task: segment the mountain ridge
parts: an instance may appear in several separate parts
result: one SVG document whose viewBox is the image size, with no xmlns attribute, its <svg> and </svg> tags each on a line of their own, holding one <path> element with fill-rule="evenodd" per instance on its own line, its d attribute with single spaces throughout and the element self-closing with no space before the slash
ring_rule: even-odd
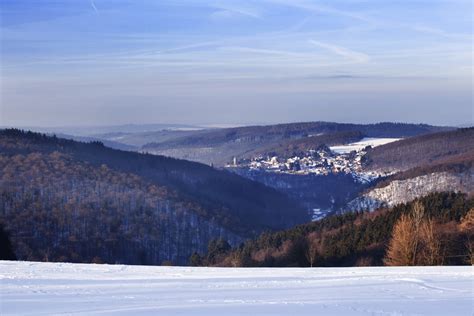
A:
<svg viewBox="0 0 474 316">
<path fill-rule="evenodd" d="M 99 234 L 97 244 L 103 245 L 106 238 L 99 230 L 100 225 L 91 220 L 92 215 L 102 219 L 105 231 L 126 232 L 129 226 L 134 231 L 147 230 L 147 219 L 160 228 L 152 234 L 154 242 L 146 243 L 147 234 L 137 237 L 140 244 L 145 242 L 146 252 L 159 253 L 159 257 L 141 258 L 137 252 L 131 259 L 122 249 L 131 241 L 118 235 L 114 242 L 122 256 L 122 262 L 159 264 L 166 258 L 183 264 L 191 251 L 207 246 L 208 240 L 222 236 L 237 241 L 265 230 L 275 230 L 308 220 L 309 216 L 297 203 L 275 190 L 234 174 L 197 163 L 159 156 L 117 150 L 106 147 L 100 142 L 83 143 L 35 133 L 16 130 L 1 130 L 0 135 L 0 157 L 2 161 L 0 172 L 1 194 L 0 216 L 4 221 L 14 240 L 23 240 L 21 249 L 26 249 L 17 257 L 25 259 L 32 248 L 26 246 L 21 234 L 26 233 L 26 237 L 35 235 L 33 223 L 29 226 L 26 232 L 21 229 L 21 217 L 37 218 L 39 227 L 48 227 L 54 223 L 58 227 L 73 227 L 78 215 L 87 226 L 77 234 L 85 238 L 87 229 L 92 229 L 91 234 Z M 84 240 L 78 243 L 78 248 L 71 246 L 77 241 L 66 239 L 64 243 L 81 252 L 95 252 Z M 66 256 L 69 260 L 79 260 L 70 254 L 55 253 L 55 259 Z M 42 236 L 46 241 L 59 236 L 49 236 L 48 230 L 44 230 Z M 177 231 L 190 230 L 181 241 Z M 102 255 L 100 259 L 109 262 L 114 257 Z M 41 253 L 30 258 L 41 258 L 47 254 Z M 194 239 L 192 230 L 197 230 L 196 235 L 198 239 Z M 65 222 L 61 220 L 62 216 L 69 220 Z M 161 235 L 163 230 L 170 235 Z M 166 251 L 162 247 L 172 247 Z"/>
<path fill-rule="evenodd" d="M 198 131 L 189 135 L 174 138 L 170 140 L 157 143 L 149 143 L 142 146 L 143 151 L 186 159 L 222 166 L 229 162 L 235 157 L 239 158 L 260 149 L 264 146 L 277 146 L 279 142 L 284 141 L 298 140 L 313 135 L 324 133 L 347 132 L 359 132 L 368 137 L 404 137 L 454 129 L 450 127 L 440 127 L 423 124 L 393 123 L 387 122 L 372 124 L 359 124 L 324 122 L 302 122 L 300 123 L 293 123 L 270 125 L 261 125 Z"/>
</svg>

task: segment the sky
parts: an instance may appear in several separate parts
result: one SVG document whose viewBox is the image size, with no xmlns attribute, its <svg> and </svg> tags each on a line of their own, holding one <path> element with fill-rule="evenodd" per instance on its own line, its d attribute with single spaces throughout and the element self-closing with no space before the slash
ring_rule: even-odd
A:
<svg viewBox="0 0 474 316">
<path fill-rule="evenodd" d="M 0 125 L 19 126 L 61 126 L 163 123 L 200 124 L 259 124 L 304 121 L 329 121 L 367 123 L 384 121 L 415 122 L 444 125 L 473 123 L 473 15 L 472 0 L 237 0 L 0 0 Z"/>
</svg>

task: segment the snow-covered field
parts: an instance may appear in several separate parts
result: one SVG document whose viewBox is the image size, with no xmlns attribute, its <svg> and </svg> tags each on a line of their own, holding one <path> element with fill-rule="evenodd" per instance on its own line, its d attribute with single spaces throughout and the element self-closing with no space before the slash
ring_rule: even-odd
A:
<svg viewBox="0 0 474 316">
<path fill-rule="evenodd" d="M 352 268 L 318 268 L 314 269 L 288 268 L 216 268 L 160 267 L 19 262 L 0 261 L 0 315 L 11 315 L 99 314 L 142 315 L 341 315 L 473 315 L 473 292 L 474 280 L 472 267 Z"/>
<path fill-rule="evenodd" d="M 330 149 L 334 152 L 340 154 L 344 154 L 349 153 L 352 151 L 359 151 L 363 149 L 368 146 L 376 147 L 382 145 L 390 143 L 396 141 L 400 140 L 400 138 L 363 138 L 363 139 L 357 142 L 345 145 L 335 146 L 331 146 Z"/>
</svg>

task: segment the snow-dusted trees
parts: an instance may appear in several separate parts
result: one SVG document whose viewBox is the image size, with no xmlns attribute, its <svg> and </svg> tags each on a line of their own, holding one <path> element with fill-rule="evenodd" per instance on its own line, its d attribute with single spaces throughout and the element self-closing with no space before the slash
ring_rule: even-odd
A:
<svg viewBox="0 0 474 316">
<path fill-rule="evenodd" d="M 209 240 L 218 237 L 223 237 L 234 242 L 240 241 L 239 237 L 224 229 L 215 222 L 204 219 L 196 214 L 199 206 L 191 202 L 187 203 L 176 198 L 176 193 L 146 181 L 134 174 L 119 172 L 104 165 L 98 167 L 74 160 L 68 155 L 55 152 L 49 154 L 37 153 L 18 155 L 13 158 L 0 156 L 0 219 L 5 222 L 7 230 L 11 233 L 12 241 L 18 260 L 125 263 L 136 264 L 161 264 L 164 260 L 185 265 L 193 251 L 205 252 Z"/>
<path fill-rule="evenodd" d="M 193 251 L 205 252 L 209 240 L 221 237 L 235 244 L 266 229 L 281 229 L 306 221 L 309 217 L 305 209 L 283 194 L 254 181 L 198 163 L 161 156 L 115 150 L 105 147 L 101 142 L 83 143 L 15 129 L 0 130 L 0 220 L 5 222 L 7 231 L 11 232 L 14 247 L 20 259 L 59 261 L 157 264 L 170 259 L 173 263 L 186 264 Z"/>
</svg>

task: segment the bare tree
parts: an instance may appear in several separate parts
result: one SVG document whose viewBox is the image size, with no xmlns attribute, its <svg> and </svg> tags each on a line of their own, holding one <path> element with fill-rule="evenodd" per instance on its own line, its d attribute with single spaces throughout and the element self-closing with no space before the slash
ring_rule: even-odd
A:
<svg viewBox="0 0 474 316">
<path fill-rule="evenodd" d="M 230 257 L 230 265 L 233 267 L 242 267 L 242 263 L 241 256 L 240 252 L 236 251 L 235 251 L 231 253 L 229 257 Z"/>
<path fill-rule="evenodd" d="M 465 233 L 467 236 L 466 246 L 467 252 L 467 263 L 473 265 L 474 263 L 474 242 L 472 238 L 474 237 L 474 208 L 471 208 L 468 213 L 464 216 L 459 227 L 461 231 Z"/>
<path fill-rule="evenodd" d="M 443 263 L 443 257 L 441 254 L 441 243 L 439 238 L 436 233 L 435 229 L 435 225 L 432 219 L 425 219 L 422 223 L 420 231 L 420 242 L 422 242 L 423 246 L 421 250 L 421 258 L 418 259 L 418 262 L 424 265 L 439 265 Z"/>
<path fill-rule="evenodd" d="M 413 248 L 411 257 L 412 261 L 411 265 L 416 265 L 417 261 L 417 254 L 419 253 L 420 239 L 420 235 L 423 224 L 424 217 L 425 211 L 424 207 L 420 201 L 416 201 L 413 205 L 411 215 L 409 219 L 410 221 L 409 225 L 412 226 L 413 232 L 412 237 L 413 235 L 412 246 Z"/>
<path fill-rule="evenodd" d="M 413 259 L 414 257 L 413 250 L 416 249 L 415 243 L 416 237 L 415 232 L 413 229 L 413 223 L 411 218 L 407 215 L 403 214 L 397 222 L 393 228 L 392 237 L 389 244 L 386 256 L 384 260 L 386 265 L 395 266 L 402 266 L 413 265 L 414 260 Z"/>
<path fill-rule="evenodd" d="M 436 231 L 436 226 L 433 220 L 425 217 L 425 209 L 421 203 L 418 201 L 414 203 L 411 213 L 408 215 L 402 215 L 395 225 L 392 233 L 392 237 L 388 248 L 385 260 L 385 264 L 398 266 L 403 265 L 438 265 L 443 263 L 444 257 L 441 250 L 441 241 Z"/>
<path fill-rule="evenodd" d="M 307 236 L 306 239 L 307 246 L 305 252 L 305 257 L 309 263 L 312 268 L 316 260 L 321 246 L 321 242 L 317 235 L 313 233 Z"/>
</svg>

